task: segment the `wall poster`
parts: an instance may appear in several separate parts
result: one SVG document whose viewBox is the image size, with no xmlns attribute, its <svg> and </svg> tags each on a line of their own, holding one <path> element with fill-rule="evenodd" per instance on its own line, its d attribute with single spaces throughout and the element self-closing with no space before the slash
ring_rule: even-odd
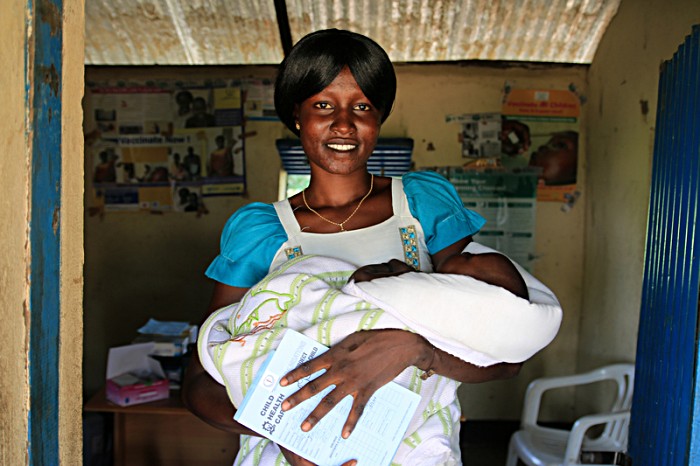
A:
<svg viewBox="0 0 700 466">
<path fill-rule="evenodd" d="M 202 213 L 204 209 L 202 198 L 207 196 L 240 195 L 246 191 L 244 108 L 243 95 L 248 88 L 252 89 L 254 98 L 248 105 L 255 119 L 269 119 L 269 84 L 262 80 L 206 83 L 201 82 L 89 83 L 86 95 L 86 120 L 94 129 L 86 139 L 86 171 L 90 170 L 96 195 L 92 206 L 108 211 L 121 210 L 136 210 L 194 212 Z"/>
<path fill-rule="evenodd" d="M 580 99 L 575 93 L 567 90 L 547 90 L 511 89 L 506 93 L 502 109 L 501 147 L 503 165 L 510 168 L 525 166 L 541 169 L 537 194 L 537 199 L 541 201 L 572 202 L 578 194 L 576 188 L 578 159 Z"/>
<path fill-rule="evenodd" d="M 502 252 L 530 271 L 534 259 L 535 243 L 534 238 L 536 214 L 536 196 L 538 184 L 538 172 L 534 170 L 505 171 L 501 170 L 477 170 L 452 167 L 443 167 L 435 169 L 454 185 L 465 207 L 482 215 L 487 221 L 483 229 L 473 237 L 475 241 Z"/>
</svg>

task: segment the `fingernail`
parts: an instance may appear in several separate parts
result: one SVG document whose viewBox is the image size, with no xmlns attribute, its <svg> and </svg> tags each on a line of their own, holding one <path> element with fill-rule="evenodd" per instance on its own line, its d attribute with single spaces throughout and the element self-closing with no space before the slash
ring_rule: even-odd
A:
<svg viewBox="0 0 700 466">
<path fill-rule="evenodd" d="M 286 378 L 281 378 L 279 382 L 280 386 L 284 386 L 288 385 L 288 382 Z"/>
<path fill-rule="evenodd" d="M 301 426 L 302 431 L 306 432 L 310 431 L 312 426 L 310 422 L 306 421 L 304 421 Z"/>
<path fill-rule="evenodd" d="M 342 437 L 345 439 L 349 438 L 350 434 L 351 436 L 352 431 L 348 429 L 347 429 L 342 432 Z"/>
<path fill-rule="evenodd" d="M 291 408 L 291 404 L 289 401 L 285 400 L 282 404 L 281 407 L 284 412 L 290 408 Z"/>
</svg>

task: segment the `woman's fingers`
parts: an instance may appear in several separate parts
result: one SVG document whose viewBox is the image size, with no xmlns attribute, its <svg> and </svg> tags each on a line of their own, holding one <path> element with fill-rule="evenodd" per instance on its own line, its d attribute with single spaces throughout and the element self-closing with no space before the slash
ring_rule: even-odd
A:
<svg viewBox="0 0 700 466">
<path fill-rule="evenodd" d="M 327 353 L 311 360 L 307 361 L 289 372 L 280 380 L 280 385 L 285 386 L 301 381 L 319 371 L 325 369 L 331 365 L 325 361 L 329 358 L 325 357 Z"/>
<path fill-rule="evenodd" d="M 286 411 L 296 406 L 306 400 L 320 393 L 331 384 L 325 383 L 326 378 L 320 375 L 320 377 L 313 379 L 308 382 L 299 390 L 286 398 L 282 404 L 282 410 Z"/>
<path fill-rule="evenodd" d="M 350 438 L 349 437 L 354 430 L 363 412 L 366 405 L 369 400 L 358 396 L 354 400 L 353 405 L 342 431 L 342 437 L 345 439 Z"/>
<path fill-rule="evenodd" d="M 305 432 L 310 430 L 334 408 L 348 396 L 348 394 L 343 392 L 341 388 L 333 386 L 333 389 L 324 396 L 313 410 L 302 423 L 301 428 Z"/>
</svg>

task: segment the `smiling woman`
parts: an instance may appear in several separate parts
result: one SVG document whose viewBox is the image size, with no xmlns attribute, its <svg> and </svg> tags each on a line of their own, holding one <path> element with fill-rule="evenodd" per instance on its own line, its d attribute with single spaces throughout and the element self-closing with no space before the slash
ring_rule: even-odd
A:
<svg viewBox="0 0 700 466">
<path fill-rule="evenodd" d="M 454 187 L 437 173 L 411 172 L 398 179 L 371 175 L 366 165 L 395 99 L 396 80 L 392 64 L 383 49 L 371 39 L 349 31 L 327 30 L 310 34 L 298 42 L 280 66 L 275 92 L 275 106 L 282 122 L 299 136 L 311 170 L 310 184 L 303 192 L 273 204 L 252 203 L 236 211 L 228 221 L 221 236 L 221 251 L 205 273 L 216 282 L 208 313 L 241 300 L 245 293 L 271 271 L 295 257 L 312 254 L 330 256 L 358 266 L 398 260 L 411 269 L 427 272 L 450 271 L 448 264 L 468 258 L 461 253 L 485 222 L 477 213 L 465 209 Z M 312 431 L 319 420 L 347 395 L 353 396 L 353 405 L 344 425 L 338 427 L 345 438 L 352 432 L 372 394 L 380 387 L 393 380 L 419 393 L 424 404 L 414 418 L 392 463 L 403 464 L 459 464 L 459 405 L 456 392 L 460 382 L 473 383 L 514 376 L 520 365 L 500 364 L 483 369 L 437 349 L 421 336 L 404 330 L 372 330 L 376 320 L 368 315 L 361 325 L 348 325 L 346 319 L 323 312 L 324 307 L 319 303 L 319 316 L 309 334 L 331 349 L 307 364 L 314 372 L 323 369 L 325 373 L 287 399 L 282 409 L 291 409 L 324 388 L 335 387 L 301 424 L 303 431 Z M 243 434 L 237 465 L 279 464 L 310 465 L 306 460 L 263 439 L 232 420 L 234 409 L 224 390 L 194 360 L 184 383 L 185 399 L 191 410 L 208 422 L 223 429 Z M 291 326 L 285 316 L 269 330 L 277 335 Z M 270 345 L 271 339 L 261 334 L 259 341 L 250 341 L 254 347 Z M 513 269 L 513 280 L 520 279 L 518 272 Z"/>
</svg>

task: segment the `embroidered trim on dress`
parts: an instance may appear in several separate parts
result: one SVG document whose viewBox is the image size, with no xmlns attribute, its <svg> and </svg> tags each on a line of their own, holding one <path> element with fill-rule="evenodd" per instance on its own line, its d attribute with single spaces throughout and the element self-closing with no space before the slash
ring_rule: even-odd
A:
<svg viewBox="0 0 700 466">
<path fill-rule="evenodd" d="M 405 263 L 412 267 L 416 270 L 420 270 L 420 261 L 418 247 L 416 230 L 414 225 L 409 225 L 408 227 L 399 227 L 404 254 Z"/>
<path fill-rule="evenodd" d="M 285 250 L 285 254 L 288 260 L 294 259 L 294 258 L 302 256 L 303 254 L 301 247 L 302 246 L 297 246 L 295 247 L 286 248 Z"/>
</svg>

